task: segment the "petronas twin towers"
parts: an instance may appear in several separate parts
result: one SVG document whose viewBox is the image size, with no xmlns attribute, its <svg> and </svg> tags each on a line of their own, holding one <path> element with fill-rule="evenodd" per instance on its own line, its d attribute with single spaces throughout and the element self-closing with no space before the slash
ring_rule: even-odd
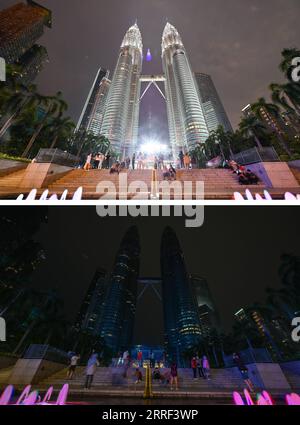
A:
<svg viewBox="0 0 300 425">
<path fill-rule="evenodd" d="M 138 144 L 139 113 L 140 107 L 142 81 L 152 82 L 163 81 L 165 85 L 165 95 L 167 106 L 168 120 L 170 139 L 170 145 L 174 158 L 177 158 L 180 150 L 190 150 L 198 143 L 204 143 L 209 135 L 198 86 L 191 68 L 188 57 L 180 36 L 175 27 L 167 22 L 162 37 L 162 48 L 163 76 L 142 76 L 143 50 L 142 36 L 137 24 L 129 28 L 122 42 L 119 57 L 106 100 L 105 111 L 101 127 L 101 133 L 109 139 L 114 149 L 122 156 L 132 155 L 136 151 Z"/>
</svg>

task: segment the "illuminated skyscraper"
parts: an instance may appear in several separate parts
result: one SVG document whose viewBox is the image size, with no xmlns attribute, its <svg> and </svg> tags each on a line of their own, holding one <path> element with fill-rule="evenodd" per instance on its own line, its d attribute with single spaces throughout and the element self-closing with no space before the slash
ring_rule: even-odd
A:
<svg viewBox="0 0 300 425">
<path fill-rule="evenodd" d="M 27 51 L 33 47 L 36 42 L 44 33 L 44 26 L 51 27 L 52 16 L 51 11 L 31 0 L 27 0 L 27 4 L 19 3 L 0 12 L 0 57 L 3 57 L 7 63 L 16 63 Z"/>
<path fill-rule="evenodd" d="M 91 132 L 95 135 L 101 135 L 101 128 L 103 121 L 107 99 L 108 93 L 110 86 L 111 82 L 108 77 L 110 72 L 100 68 L 97 73 L 97 74 L 90 91 L 85 104 L 77 126 L 77 131 Z"/>
<path fill-rule="evenodd" d="M 141 33 L 136 23 L 127 32 L 122 43 L 118 61 L 112 81 L 112 83 L 108 94 L 107 105 L 101 130 L 101 134 L 105 135 L 110 141 L 115 151 L 119 152 L 123 156 L 130 155 L 135 149 L 137 141 L 139 112 L 140 94 L 141 85 L 140 80 L 142 65 L 142 57 L 143 47 Z"/>
<path fill-rule="evenodd" d="M 139 235 L 136 227 L 132 227 L 127 232 L 121 243 L 109 281 L 109 285 L 105 301 L 102 318 L 100 322 L 101 335 L 105 340 L 106 344 L 116 353 L 120 350 L 129 349 L 132 344 L 136 308 L 137 288 L 137 281 L 139 273 L 140 253 Z"/>
<path fill-rule="evenodd" d="M 188 57 L 180 36 L 176 28 L 169 23 L 167 23 L 164 30 L 162 40 L 162 53 L 163 67 L 166 80 L 165 84 L 170 137 L 170 141 L 173 153 L 173 156 L 177 158 L 180 150 L 190 150 L 198 143 L 204 143 L 209 135 L 209 134 L 197 85 L 189 61 Z"/>
<path fill-rule="evenodd" d="M 195 299 L 186 267 L 184 256 L 175 233 L 171 228 L 166 228 L 162 238 L 161 253 L 161 260 L 162 282 L 165 330 L 166 351 L 171 358 L 176 358 L 178 363 L 182 365 L 182 354 L 188 349 L 196 345 L 199 341 L 201 337 L 201 331 L 199 318 Z"/>
<path fill-rule="evenodd" d="M 220 98 L 212 79 L 209 75 L 202 73 L 195 73 L 195 76 L 199 91 L 201 101 L 202 101 L 203 108 L 206 121 L 209 132 L 217 130 L 218 126 L 222 126 L 225 131 L 234 132 L 230 122 Z"/>
</svg>

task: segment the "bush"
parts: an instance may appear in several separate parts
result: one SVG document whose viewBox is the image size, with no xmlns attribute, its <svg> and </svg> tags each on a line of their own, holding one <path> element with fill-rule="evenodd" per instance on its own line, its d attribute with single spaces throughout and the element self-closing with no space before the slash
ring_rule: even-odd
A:
<svg viewBox="0 0 300 425">
<path fill-rule="evenodd" d="M 279 157 L 282 162 L 286 162 L 290 161 L 290 159 L 289 155 L 285 155 L 283 154 L 279 156 Z"/>
<path fill-rule="evenodd" d="M 26 163 L 30 163 L 32 161 L 26 158 L 17 157 L 5 154 L 0 152 L 0 159 L 12 160 Z"/>
</svg>

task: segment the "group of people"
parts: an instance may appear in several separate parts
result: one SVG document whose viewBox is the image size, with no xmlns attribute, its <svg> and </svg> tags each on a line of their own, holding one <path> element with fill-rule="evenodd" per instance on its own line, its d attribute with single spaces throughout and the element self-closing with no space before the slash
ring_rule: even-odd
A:
<svg viewBox="0 0 300 425">
<path fill-rule="evenodd" d="M 92 169 L 98 169 L 109 168 L 110 162 L 111 155 L 108 152 L 105 156 L 103 153 L 98 153 L 94 156 L 91 152 L 87 157 L 83 168 L 86 172 Z"/>
<path fill-rule="evenodd" d="M 179 165 L 181 169 L 191 169 L 192 165 L 192 160 L 191 156 L 187 153 L 184 154 L 182 150 L 181 150 L 179 154 Z"/>
<path fill-rule="evenodd" d="M 208 359 L 206 355 L 202 356 L 204 357 L 194 356 L 191 361 L 191 366 L 193 373 L 193 378 L 197 380 L 197 374 L 199 378 L 210 380 L 210 364 Z"/>
<path fill-rule="evenodd" d="M 171 390 L 178 390 L 179 385 L 178 374 L 178 367 L 176 361 L 172 362 L 168 371 L 162 372 L 159 367 L 155 366 L 155 357 L 152 351 L 149 358 L 150 362 L 150 366 L 153 370 L 152 376 L 153 380 L 159 382 L 163 385 L 167 386 L 170 385 Z M 210 380 L 210 364 L 206 354 L 201 357 L 195 355 L 191 360 L 191 368 L 193 372 L 193 380 L 204 378 L 202 379 Z M 91 388 L 96 370 L 100 366 L 99 357 L 97 353 L 93 351 L 88 360 L 85 373 L 85 379 L 84 388 L 87 389 Z M 241 357 L 239 353 L 233 353 L 233 362 L 238 369 L 245 384 L 250 392 L 256 391 L 250 378 L 248 369 Z M 129 351 L 127 350 L 119 356 L 118 365 L 122 365 L 124 367 L 123 378 L 128 378 L 128 372 L 132 364 L 132 360 Z M 133 375 L 134 381 L 136 385 L 143 381 L 143 375 L 140 369 L 143 367 L 143 356 L 142 351 L 138 351 L 137 356 L 138 367 L 135 368 Z M 70 362 L 67 374 L 67 379 L 72 380 L 76 371 L 76 369 L 80 360 L 80 355 L 72 353 L 70 357 Z"/>
<path fill-rule="evenodd" d="M 259 183 L 259 179 L 255 173 L 254 173 L 249 169 L 248 169 L 244 166 L 240 165 L 235 161 L 231 160 L 226 162 L 225 168 L 227 168 L 231 169 L 234 173 L 238 175 L 239 179 L 239 183 L 243 185 L 256 185 Z"/>
<path fill-rule="evenodd" d="M 93 351 L 87 363 L 85 378 L 84 388 L 86 389 L 90 389 L 92 385 L 95 373 L 100 364 L 98 357 L 98 354 L 94 351 Z M 67 378 L 68 380 L 72 380 L 75 374 L 76 370 L 77 367 L 80 360 L 80 355 L 73 353 L 70 358 L 70 363 L 67 374 Z"/>
</svg>

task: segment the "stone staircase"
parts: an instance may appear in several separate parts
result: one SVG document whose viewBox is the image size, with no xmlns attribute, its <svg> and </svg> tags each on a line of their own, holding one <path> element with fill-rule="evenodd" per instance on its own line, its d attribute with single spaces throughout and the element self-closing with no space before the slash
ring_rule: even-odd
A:
<svg viewBox="0 0 300 425">
<path fill-rule="evenodd" d="M 200 392 L 207 393 L 211 391 L 230 393 L 234 390 L 242 390 L 244 385 L 239 372 L 235 367 L 234 369 L 211 370 L 211 380 L 197 379 L 193 379 L 193 375 L 191 369 L 179 369 L 179 387 L 181 391 L 188 392 Z M 134 373 L 135 369 L 133 368 L 128 371 L 127 379 L 123 377 L 123 368 L 98 368 L 95 375 L 92 388 L 94 392 L 111 391 L 116 390 L 125 391 L 143 391 L 145 380 L 145 370 L 142 371 L 144 378 L 143 382 L 137 385 L 135 383 Z M 70 385 L 70 391 L 75 393 L 83 390 L 85 378 L 85 367 L 78 367 L 75 376 L 72 381 L 67 381 L 66 377 L 67 373 L 67 369 L 60 372 L 39 383 L 38 387 L 41 391 L 46 390 L 49 386 L 53 385 L 56 390 L 60 389 L 64 383 L 68 382 Z M 163 385 L 153 380 L 152 384 L 154 392 L 163 392 L 169 389 L 169 385 Z M 161 370 L 162 374 L 168 370 Z"/>
<path fill-rule="evenodd" d="M 284 374 L 292 389 L 298 392 L 300 392 L 300 362 L 298 361 L 299 362 L 294 362 L 284 363 L 280 365 L 282 370 L 283 370 Z"/>
<path fill-rule="evenodd" d="M 20 193 L 20 189 L 18 189 L 23 178 L 26 170 L 26 168 L 22 169 L 12 173 L 10 173 L 3 177 L 0 177 L 0 194 L 5 193 Z"/>
<path fill-rule="evenodd" d="M 117 193 L 123 193 L 127 194 L 126 178 L 128 187 L 132 182 L 141 181 L 145 183 L 145 193 L 147 194 L 151 192 L 152 175 L 152 170 L 131 170 L 125 171 L 119 174 L 110 174 L 109 170 L 92 170 L 88 171 L 82 170 L 74 170 L 48 187 L 50 192 L 61 194 L 65 189 L 69 190 L 70 194 L 74 193 L 78 187 L 83 187 L 85 199 L 98 198 L 104 194 L 103 190 L 97 191 L 98 183 L 109 182 L 114 183 Z M 125 183 L 120 186 L 120 180 Z M 129 198 L 133 195 L 129 192 Z"/>
</svg>

